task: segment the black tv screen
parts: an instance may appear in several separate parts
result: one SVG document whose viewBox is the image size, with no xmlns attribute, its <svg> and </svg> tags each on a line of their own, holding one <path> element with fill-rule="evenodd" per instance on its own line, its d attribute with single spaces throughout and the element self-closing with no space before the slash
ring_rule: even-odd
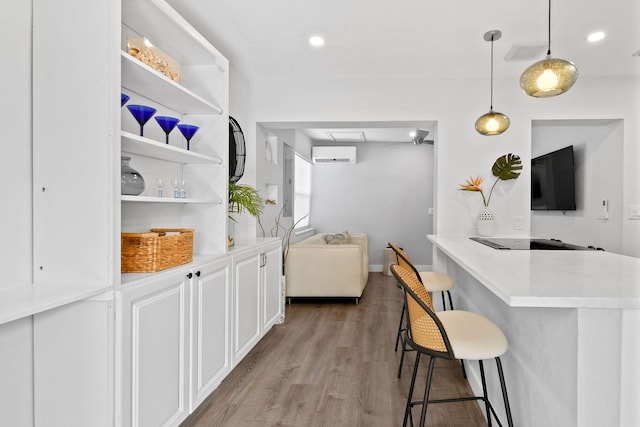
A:
<svg viewBox="0 0 640 427">
<path fill-rule="evenodd" d="M 531 210 L 576 210 L 575 195 L 574 162 L 573 146 L 569 146 L 559 150 L 531 159 Z"/>
</svg>

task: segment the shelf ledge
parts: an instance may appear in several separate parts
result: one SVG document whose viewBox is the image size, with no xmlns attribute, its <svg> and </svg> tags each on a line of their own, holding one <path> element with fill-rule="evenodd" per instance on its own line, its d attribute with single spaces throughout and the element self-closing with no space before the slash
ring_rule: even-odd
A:
<svg viewBox="0 0 640 427">
<path fill-rule="evenodd" d="M 121 150 L 124 152 L 169 161 L 187 164 L 222 164 L 222 159 L 187 150 L 133 134 L 125 131 L 121 131 Z"/>
<path fill-rule="evenodd" d="M 222 200 L 218 199 L 209 199 L 181 198 L 161 197 L 141 196 L 121 195 L 121 202 L 133 202 L 156 203 L 181 204 L 222 204 Z"/>
<path fill-rule="evenodd" d="M 112 285 L 60 284 L 26 284 L 6 289 L 0 290 L 0 324 L 4 324 L 13 321 L 72 303 L 90 298 L 113 289 Z"/>
<path fill-rule="evenodd" d="M 152 93 L 154 101 L 186 114 L 223 114 L 223 109 L 214 103 L 206 100 L 192 91 L 177 83 L 125 52 L 121 50 L 121 75 L 123 87 L 138 93 Z M 148 90 L 151 86 L 152 90 Z"/>
</svg>

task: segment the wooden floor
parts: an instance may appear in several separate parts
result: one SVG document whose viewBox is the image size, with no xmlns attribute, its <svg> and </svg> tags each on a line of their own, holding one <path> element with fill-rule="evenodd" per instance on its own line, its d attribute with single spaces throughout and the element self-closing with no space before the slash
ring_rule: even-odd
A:
<svg viewBox="0 0 640 427">
<path fill-rule="evenodd" d="M 402 296 L 394 278 L 371 272 L 367 286 L 358 306 L 352 300 L 298 301 L 286 306 L 286 321 L 281 325 L 276 325 L 189 419 L 183 423 L 183 427 L 254 427 L 277 426 L 386 427 L 401 426 L 415 354 L 407 353 L 401 380 L 396 377 L 400 353 L 393 350 L 402 303 Z M 487 425 L 476 402 L 433 405 L 429 407 L 427 426 L 480 426 Z M 459 363 L 437 360 L 431 395 L 433 399 L 471 395 L 471 389 L 463 378 Z M 428 359 L 423 357 L 415 394 L 422 396 Z M 414 411 L 417 425 L 420 408 L 416 407 Z"/>
</svg>

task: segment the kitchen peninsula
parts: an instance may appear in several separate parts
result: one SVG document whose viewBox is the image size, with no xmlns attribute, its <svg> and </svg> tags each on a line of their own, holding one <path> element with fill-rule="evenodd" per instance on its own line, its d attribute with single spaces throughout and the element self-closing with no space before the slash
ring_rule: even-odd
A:
<svg viewBox="0 0 640 427">
<path fill-rule="evenodd" d="M 623 426 L 640 425 L 640 366 L 640 259 L 607 252 L 590 250 L 499 250 L 472 240 L 467 236 L 428 235 L 428 239 L 434 244 L 434 271 L 443 271 L 452 276 L 456 283 L 454 294 L 456 308 L 478 312 L 492 319 L 504 332 L 510 341 L 509 349 L 503 360 L 515 424 L 522 426 Z M 478 366 L 471 363 L 469 381 L 474 389 L 480 389 Z M 490 394 L 499 395 L 499 384 L 489 383 Z"/>
</svg>

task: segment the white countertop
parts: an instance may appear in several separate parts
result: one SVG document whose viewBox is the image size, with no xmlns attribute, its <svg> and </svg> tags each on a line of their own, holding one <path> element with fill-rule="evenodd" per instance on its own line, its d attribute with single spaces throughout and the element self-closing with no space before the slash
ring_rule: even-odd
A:
<svg viewBox="0 0 640 427">
<path fill-rule="evenodd" d="M 586 308 L 640 308 L 640 259 L 602 251 L 540 250 L 497 250 L 477 242 L 470 240 L 468 236 L 428 235 L 428 239 L 440 250 L 462 267 L 507 304 L 513 307 L 563 307 Z"/>
</svg>

